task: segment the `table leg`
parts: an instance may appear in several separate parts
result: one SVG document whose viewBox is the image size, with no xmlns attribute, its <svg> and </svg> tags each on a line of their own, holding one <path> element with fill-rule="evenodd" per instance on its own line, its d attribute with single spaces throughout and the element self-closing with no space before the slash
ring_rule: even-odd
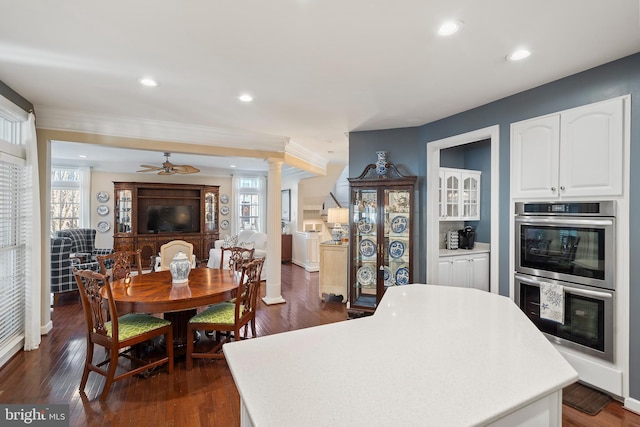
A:
<svg viewBox="0 0 640 427">
<path fill-rule="evenodd" d="M 174 349 L 186 347 L 187 343 L 187 327 L 189 319 L 197 313 L 196 308 L 191 310 L 189 310 L 174 312 L 170 312 L 164 313 L 164 318 L 172 322 L 173 338 Z M 196 331 L 193 338 L 196 343 L 199 340 L 200 334 Z"/>
</svg>

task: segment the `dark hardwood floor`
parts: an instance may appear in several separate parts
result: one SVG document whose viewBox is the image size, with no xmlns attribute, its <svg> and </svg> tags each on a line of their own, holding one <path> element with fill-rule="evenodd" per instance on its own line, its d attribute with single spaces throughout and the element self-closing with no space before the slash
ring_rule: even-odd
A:
<svg viewBox="0 0 640 427">
<path fill-rule="evenodd" d="M 85 351 L 85 341 L 82 308 L 76 294 L 62 299 L 52 314 L 54 329 L 43 338 L 40 351 L 20 352 L 0 370 L 0 403 L 56 404 L 65 403 L 70 404 L 70 426 L 79 426 L 239 426 L 239 396 L 225 360 L 196 360 L 192 371 L 186 372 L 184 359 L 178 359 L 173 375 L 168 375 L 163 369 L 146 379 L 135 377 L 114 383 L 107 401 L 102 403 L 97 400 L 105 380 L 100 376 L 91 374 L 84 394 L 78 391 Z M 318 273 L 309 273 L 296 265 L 284 264 L 282 268 L 282 294 L 287 303 L 271 306 L 261 304 L 257 317 L 257 335 L 261 336 L 345 320 L 347 316 L 345 305 L 337 302 L 322 302 L 318 296 Z M 596 416 L 592 417 L 563 405 L 563 426 L 640 426 L 640 416 L 623 409 L 619 402 L 614 401 Z M 262 296 L 266 292 L 262 284 Z"/>
</svg>

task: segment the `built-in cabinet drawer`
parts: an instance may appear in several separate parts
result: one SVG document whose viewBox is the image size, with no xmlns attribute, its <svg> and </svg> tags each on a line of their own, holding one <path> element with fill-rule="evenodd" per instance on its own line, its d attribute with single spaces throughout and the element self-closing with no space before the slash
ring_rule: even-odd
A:
<svg viewBox="0 0 640 427">
<path fill-rule="evenodd" d="M 473 253 L 450 256 L 440 257 L 439 262 L 439 274 L 438 285 L 472 288 L 489 291 L 489 268 L 490 264 L 488 251 L 480 253 Z"/>
</svg>

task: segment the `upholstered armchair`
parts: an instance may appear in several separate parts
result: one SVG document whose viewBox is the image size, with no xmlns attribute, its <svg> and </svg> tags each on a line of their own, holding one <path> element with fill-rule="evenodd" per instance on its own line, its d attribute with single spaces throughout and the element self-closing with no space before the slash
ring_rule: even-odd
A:
<svg viewBox="0 0 640 427">
<path fill-rule="evenodd" d="M 70 237 L 56 237 L 51 239 L 51 292 L 54 293 L 54 305 L 56 305 L 59 293 L 78 290 L 76 280 L 73 274 L 73 268 L 84 269 L 89 269 L 93 271 L 99 271 L 99 264 L 96 260 L 84 263 L 76 262 L 72 262 L 70 256 L 72 252 L 73 243 Z"/>
<path fill-rule="evenodd" d="M 78 259 L 78 263 L 97 261 L 97 255 L 107 255 L 112 253 L 114 249 L 102 248 L 104 249 L 95 248 L 95 243 L 96 229 L 80 228 L 76 229 L 61 230 L 56 232 L 56 237 L 69 237 L 72 242 L 71 252 Z"/>
</svg>

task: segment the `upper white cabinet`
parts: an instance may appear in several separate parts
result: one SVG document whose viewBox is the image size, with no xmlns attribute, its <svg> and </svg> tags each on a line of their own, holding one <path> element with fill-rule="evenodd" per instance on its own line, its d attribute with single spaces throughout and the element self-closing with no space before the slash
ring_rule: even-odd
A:
<svg viewBox="0 0 640 427">
<path fill-rule="evenodd" d="M 439 175 L 440 205 L 440 220 L 447 221 L 474 220 L 480 220 L 480 184 L 481 172 L 472 170 L 444 168 L 440 168 Z"/>
<path fill-rule="evenodd" d="M 560 197 L 613 196 L 622 194 L 624 131 L 624 97 L 592 104 L 550 115 L 511 124 L 511 191 L 514 198 L 554 199 Z"/>
</svg>

